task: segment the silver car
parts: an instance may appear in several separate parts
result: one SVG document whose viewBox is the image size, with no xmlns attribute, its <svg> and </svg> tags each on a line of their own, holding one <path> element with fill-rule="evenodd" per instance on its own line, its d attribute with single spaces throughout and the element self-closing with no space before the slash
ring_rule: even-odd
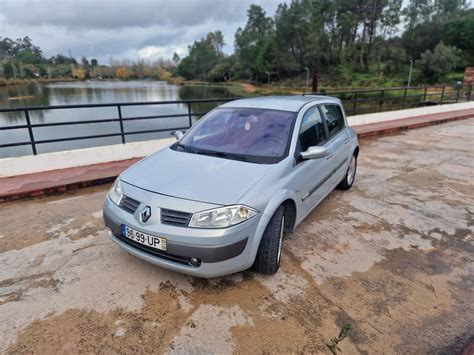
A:
<svg viewBox="0 0 474 355">
<path fill-rule="evenodd" d="M 276 273 L 280 264 L 283 233 L 292 231 L 336 187 L 346 190 L 352 186 L 355 177 L 359 150 L 356 133 L 349 127 L 340 100 L 330 97 L 306 95 L 302 96 L 278 96 L 243 99 L 227 103 L 211 111 L 184 134 L 180 134 L 177 142 L 145 158 L 122 173 L 114 183 L 105 200 L 104 219 L 111 232 L 111 239 L 121 248 L 129 253 L 149 262 L 171 270 L 205 278 L 221 276 L 252 268 L 258 272 L 268 274 Z"/>
</svg>

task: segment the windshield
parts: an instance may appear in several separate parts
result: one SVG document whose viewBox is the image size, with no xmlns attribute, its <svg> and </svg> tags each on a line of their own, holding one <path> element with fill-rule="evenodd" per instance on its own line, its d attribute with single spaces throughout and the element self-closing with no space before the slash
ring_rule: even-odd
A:
<svg viewBox="0 0 474 355">
<path fill-rule="evenodd" d="M 212 111 L 198 122 L 174 147 L 196 154 L 210 154 L 227 158 L 244 160 L 252 162 L 273 163 L 280 161 L 287 155 L 290 137 L 296 115 L 292 112 L 250 108 L 221 108 Z"/>
</svg>

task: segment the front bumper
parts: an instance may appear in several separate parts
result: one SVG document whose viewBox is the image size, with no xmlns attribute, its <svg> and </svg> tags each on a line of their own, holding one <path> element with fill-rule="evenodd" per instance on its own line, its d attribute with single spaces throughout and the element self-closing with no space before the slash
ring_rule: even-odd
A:
<svg viewBox="0 0 474 355">
<path fill-rule="evenodd" d="M 142 224 L 136 214 L 133 215 L 117 207 L 107 196 L 103 211 L 105 224 L 111 229 L 110 237 L 117 245 L 129 253 L 144 260 L 167 269 L 205 278 L 221 276 L 241 271 L 247 269 L 253 264 L 260 239 L 268 220 L 265 215 L 259 214 L 247 221 L 235 226 L 223 229 L 210 230 L 162 225 L 159 220 L 150 219 L 149 223 Z M 138 244 L 123 237 L 121 228 L 122 224 L 151 235 L 156 235 L 167 239 L 167 251 L 164 252 Z M 199 266 L 193 266 L 188 262 L 189 258 L 197 258 L 201 262 Z M 142 205 L 149 205 L 158 214 L 159 207 L 148 201 Z M 177 199 L 166 196 L 166 199 Z M 128 194 L 133 193 L 130 188 Z M 202 208 L 200 205 L 195 208 Z"/>
</svg>

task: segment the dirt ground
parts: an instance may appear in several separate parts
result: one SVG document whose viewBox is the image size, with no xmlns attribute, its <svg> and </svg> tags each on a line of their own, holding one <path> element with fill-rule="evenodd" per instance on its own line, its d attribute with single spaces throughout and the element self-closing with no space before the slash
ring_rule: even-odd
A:
<svg viewBox="0 0 474 355">
<path fill-rule="evenodd" d="M 0 204 L 0 353 L 194 353 L 330 353 L 327 345 L 347 324 L 352 328 L 338 346 L 345 353 L 415 353 L 473 351 L 474 331 L 474 119 L 415 130 L 362 142 L 356 184 L 350 192 L 334 191 L 284 242 L 282 267 L 275 276 L 262 276 L 249 271 L 217 279 L 203 280 L 163 270 L 122 252 L 108 239 L 101 217 L 102 204 L 108 186 L 85 189 L 54 197 Z"/>
</svg>

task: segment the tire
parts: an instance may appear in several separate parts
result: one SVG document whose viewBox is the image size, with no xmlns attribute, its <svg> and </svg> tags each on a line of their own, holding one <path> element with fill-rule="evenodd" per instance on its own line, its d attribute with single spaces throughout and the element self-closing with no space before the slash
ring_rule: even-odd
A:
<svg viewBox="0 0 474 355">
<path fill-rule="evenodd" d="M 274 274 L 278 271 L 280 265 L 282 240 L 284 228 L 284 206 L 280 206 L 275 212 L 268 224 L 265 230 L 261 240 L 254 264 L 254 270 L 260 273 L 269 275 Z"/>
<path fill-rule="evenodd" d="M 357 156 L 354 154 L 351 158 L 351 160 L 347 171 L 342 181 L 339 183 L 338 188 L 342 190 L 349 190 L 352 186 L 355 180 L 356 173 L 357 169 Z"/>
</svg>

